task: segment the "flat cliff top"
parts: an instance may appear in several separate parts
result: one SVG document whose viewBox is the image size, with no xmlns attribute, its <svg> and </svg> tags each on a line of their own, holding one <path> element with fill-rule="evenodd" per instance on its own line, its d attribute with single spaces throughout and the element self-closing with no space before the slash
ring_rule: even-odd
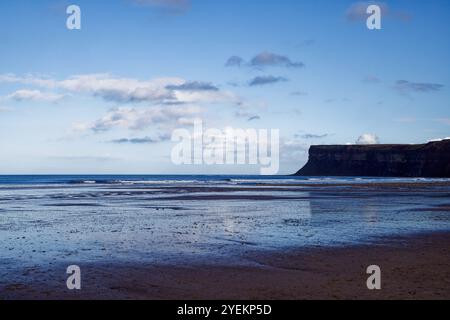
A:
<svg viewBox="0 0 450 320">
<path fill-rule="evenodd" d="M 310 151 L 318 150 L 329 151 L 331 152 L 339 150 L 351 150 L 364 152 L 367 151 L 411 151 L 434 150 L 440 150 L 448 152 L 450 151 L 450 139 L 447 140 L 431 142 L 423 144 L 387 144 L 365 145 L 314 145 L 310 147 Z"/>
</svg>

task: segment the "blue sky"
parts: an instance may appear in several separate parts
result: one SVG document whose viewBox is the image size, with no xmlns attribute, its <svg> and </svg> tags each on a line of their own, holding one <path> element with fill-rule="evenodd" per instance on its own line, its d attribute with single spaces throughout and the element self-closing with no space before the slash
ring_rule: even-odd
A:
<svg viewBox="0 0 450 320">
<path fill-rule="evenodd" d="M 281 129 L 281 174 L 295 172 L 306 162 L 308 145 L 355 143 L 362 134 L 369 134 L 382 143 L 420 143 L 450 136 L 450 36 L 450 3 L 445 0 L 421 1 L 417 0 L 376 2 L 284 0 L 123 0 L 113 1 L 5 0 L 0 2 L 0 173 L 256 173 L 258 168 L 246 166 L 174 166 L 169 158 L 173 143 L 167 138 L 173 129 L 184 126 L 194 117 L 201 117 L 207 126 L 221 129 L 227 127 Z M 369 30 L 359 8 L 374 3 L 383 7 L 382 30 Z M 72 3 L 80 6 L 82 14 L 82 30 L 66 29 L 66 7 Z M 239 65 L 225 66 L 231 56 Z"/>
</svg>

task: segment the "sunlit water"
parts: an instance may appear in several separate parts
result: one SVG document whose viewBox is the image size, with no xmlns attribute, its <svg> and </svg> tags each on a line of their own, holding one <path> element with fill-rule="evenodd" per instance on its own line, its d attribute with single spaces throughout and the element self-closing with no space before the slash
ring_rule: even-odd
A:
<svg viewBox="0 0 450 320">
<path fill-rule="evenodd" d="M 441 182 L 446 180 L 408 179 L 329 178 L 280 177 L 270 178 L 242 176 L 60 176 L 0 176 L 0 264 L 16 261 L 29 265 L 66 262 L 75 263 L 114 261 L 120 262 L 169 263 L 182 263 L 186 261 L 199 261 L 213 263 L 239 262 L 245 264 L 245 251 L 318 246 L 339 246 L 372 242 L 382 237 L 434 231 L 450 231 L 450 187 L 440 184 L 417 187 L 399 186 L 384 188 L 372 184 L 382 182 Z M 352 183 L 362 183 L 367 187 L 354 187 Z"/>
</svg>

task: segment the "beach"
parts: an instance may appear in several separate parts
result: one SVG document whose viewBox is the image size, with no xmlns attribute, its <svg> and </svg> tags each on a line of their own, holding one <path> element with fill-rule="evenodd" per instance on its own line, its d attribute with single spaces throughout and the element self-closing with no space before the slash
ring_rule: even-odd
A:
<svg viewBox="0 0 450 320">
<path fill-rule="evenodd" d="M 0 299 L 299 299 L 450 299 L 450 183 L 443 179 L 300 178 L 212 177 L 71 177 L 0 177 L 0 257 Z M 66 268 L 75 264 L 81 268 L 81 290 L 68 290 L 66 286 Z M 366 268 L 377 264 L 381 269 L 382 290 L 368 290 Z"/>
<path fill-rule="evenodd" d="M 83 285 L 80 291 L 69 291 L 64 288 L 65 276 L 64 266 L 49 269 L 31 268 L 21 270 L 17 276 L 11 275 L 6 284 L 4 278 L 0 286 L 3 299 L 160 299 L 164 300 L 173 299 L 201 300 L 228 299 L 268 300 L 281 299 L 295 300 L 304 299 L 450 299 L 450 233 L 421 235 L 413 237 L 389 239 L 374 245 L 333 249 L 315 248 L 299 251 L 282 251 L 267 253 L 250 253 L 245 257 L 259 266 L 203 265 L 172 265 L 122 264 L 111 263 L 82 265 Z M 369 291 L 366 286 L 366 267 L 374 263 L 380 266 L 382 273 L 382 290 Z M 36 281 L 23 281 L 32 278 Z"/>
</svg>

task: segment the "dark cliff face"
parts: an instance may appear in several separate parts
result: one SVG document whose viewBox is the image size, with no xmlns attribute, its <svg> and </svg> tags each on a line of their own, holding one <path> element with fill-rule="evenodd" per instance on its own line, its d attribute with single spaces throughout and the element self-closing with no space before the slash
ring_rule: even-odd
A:
<svg viewBox="0 0 450 320">
<path fill-rule="evenodd" d="M 311 146 L 309 153 L 309 162 L 295 175 L 312 176 L 369 176 L 392 177 L 450 177 L 450 139 L 438 142 L 431 142 L 426 144 L 416 145 L 348 145 Z"/>
</svg>

